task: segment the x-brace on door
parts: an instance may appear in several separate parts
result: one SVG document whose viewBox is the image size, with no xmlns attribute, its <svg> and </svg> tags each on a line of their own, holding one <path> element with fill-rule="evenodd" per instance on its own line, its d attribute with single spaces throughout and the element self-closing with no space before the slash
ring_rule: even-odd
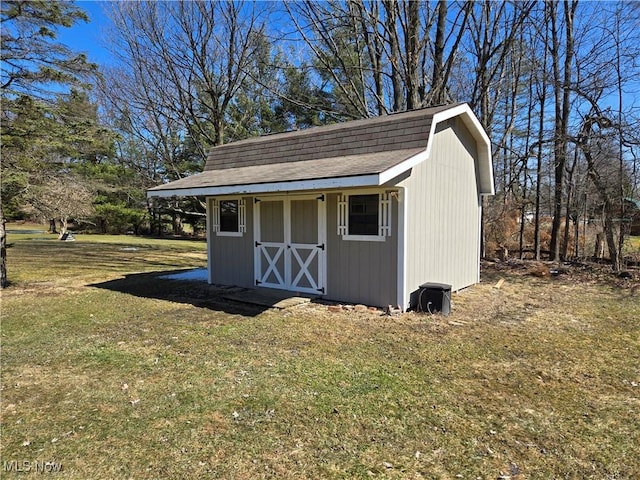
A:
<svg viewBox="0 0 640 480">
<path fill-rule="evenodd" d="M 254 219 L 255 245 L 254 257 L 255 261 L 255 285 L 316 294 L 326 294 L 326 211 L 324 195 L 307 195 L 291 197 L 255 197 Z"/>
</svg>

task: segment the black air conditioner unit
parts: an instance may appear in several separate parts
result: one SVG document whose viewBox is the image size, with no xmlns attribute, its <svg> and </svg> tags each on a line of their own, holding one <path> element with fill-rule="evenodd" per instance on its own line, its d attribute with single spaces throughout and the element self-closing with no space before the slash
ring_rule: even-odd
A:
<svg viewBox="0 0 640 480">
<path fill-rule="evenodd" d="M 451 308 L 451 285 L 438 283 L 423 283 L 419 288 L 415 306 L 411 307 L 418 312 L 433 313 L 437 313 L 438 312 L 444 315 L 449 315 Z"/>
</svg>

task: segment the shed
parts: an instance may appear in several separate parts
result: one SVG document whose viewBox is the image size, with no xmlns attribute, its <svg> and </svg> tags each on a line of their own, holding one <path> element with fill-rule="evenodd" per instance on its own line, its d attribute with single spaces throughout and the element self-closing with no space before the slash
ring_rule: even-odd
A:
<svg viewBox="0 0 640 480">
<path fill-rule="evenodd" d="M 494 193 L 490 142 L 480 123 L 467 104 L 461 103 L 253 138 L 211 148 L 202 173 L 149 189 L 148 197 L 201 196 L 207 199 L 208 283 L 249 287 L 267 287 L 319 295 L 325 299 L 378 306 L 397 305 L 408 309 L 412 293 L 424 282 L 445 283 L 457 290 L 479 282 L 482 197 Z"/>
</svg>

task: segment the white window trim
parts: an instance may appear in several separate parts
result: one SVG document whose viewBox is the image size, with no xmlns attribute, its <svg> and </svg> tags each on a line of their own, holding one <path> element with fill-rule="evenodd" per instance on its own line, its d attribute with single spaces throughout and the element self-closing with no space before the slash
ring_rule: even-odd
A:
<svg viewBox="0 0 640 480">
<path fill-rule="evenodd" d="M 212 199 L 213 217 L 212 231 L 214 232 L 216 236 L 225 237 L 242 237 L 246 231 L 246 203 L 243 197 L 233 197 L 232 198 L 216 199 Z M 220 231 L 220 200 L 221 201 L 236 200 L 238 203 L 238 231 Z"/>
<path fill-rule="evenodd" d="M 376 235 L 347 235 L 342 235 L 342 239 L 348 241 L 359 241 L 380 242 L 384 242 L 387 238 L 384 236 Z"/>
<path fill-rule="evenodd" d="M 384 242 L 386 238 L 391 236 L 392 230 L 392 209 L 391 194 L 388 192 L 375 191 L 359 191 L 348 194 L 338 193 L 337 233 L 343 240 L 350 241 Z M 356 195 L 367 195 L 370 194 L 378 194 L 379 199 L 378 220 L 378 235 L 352 235 L 348 234 L 349 228 L 349 211 L 348 202 L 349 196 Z"/>
</svg>

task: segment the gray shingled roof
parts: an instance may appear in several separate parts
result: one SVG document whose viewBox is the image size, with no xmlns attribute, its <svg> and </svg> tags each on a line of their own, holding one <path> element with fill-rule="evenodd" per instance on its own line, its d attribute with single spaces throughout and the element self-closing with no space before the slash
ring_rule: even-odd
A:
<svg viewBox="0 0 640 480">
<path fill-rule="evenodd" d="M 259 183 L 285 182 L 344 177 L 374 174 L 380 173 L 421 152 L 424 148 L 417 149 L 408 149 L 324 158 L 300 161 L 290 161 L 266 165 L 248 165 L 215 170 L 206 170 L 200 174 L 188 177 L 171 183 L 172 188 L 194 188 L 232 186 L 236 186 Z"/>
<path fill-rule="evenodd" d="M 454 104 L 319 127 L 253 138 L 211 148 L 202 173 L 150 189 L 148 195 L 201 195 L 227 193 L 240 193 L 248 191 L 260 191 L 259 185 L 269 184 L 271 188 L 279 189 L 278 184 L 286 191 L 293 182 L 348 178 L 380 174 L 426 150 L 429 140 L 434 115 L 463 104 Z M 252 186 L 252 190 L 241 188 L 248 185 Z"/>
<path fill-rule="evenodd" d="M 448 105 L 325 126 L 253 138 L 228 144 L 210 149 L 204 171 L 257 165 L 314 160 L 325 158 L 340 158 L 399 150 L 426 148 L 433 114 L 453 107 Z"/>
</svg>

